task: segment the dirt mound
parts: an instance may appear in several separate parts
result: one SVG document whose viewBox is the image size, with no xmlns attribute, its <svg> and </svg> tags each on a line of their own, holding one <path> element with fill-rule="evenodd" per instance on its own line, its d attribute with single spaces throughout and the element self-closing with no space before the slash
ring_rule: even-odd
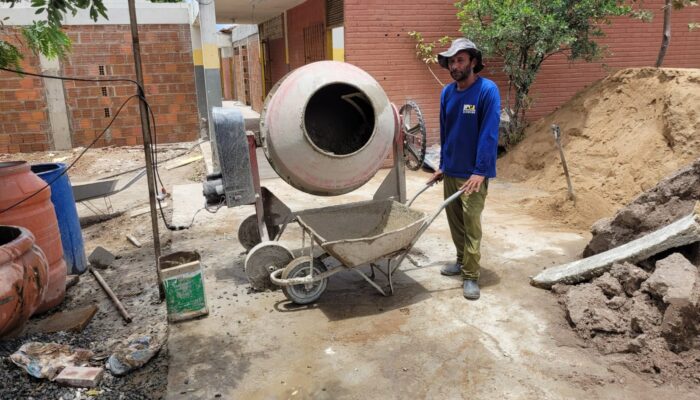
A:
<svg viewBox="0 0 700 400">
<path fill-rule="evenodd" d="M 553 288 L 566 312 L 570 324 L 583 339 L 592 344 L 605 354 L 615 355 L 633 371 L 653 374 L 662 381 L 700 383 L 700 328 L 700 273 L 697 268 L 681 255 L 676 253 L 656 262 L 655 270 L 650 273 L 630 263 L 615 264 L 609 272 L 591 282 L 573 286 L 557 285 Z"/>
<path fill-rule="evenodd" d="M 499 161 L 499 176 L 510 180 L 523 181 L 550 192 L 553 196 L 523 204 L 536 214 L 548 218 L 554 217 L 580 228 L 587 228 L 598 219 L 611 215 L 614 211 L 657 183 L 663 177 L 700 157 L 700 69 L 670 69 L 636 68 L 618 71 L 579 93 L 555 112 L 528 127 L 524 141 Z M 576 204 L 566 201 L 566 182 L 550 127 L 553 123 L 561 127 L 563 146 L 577 198 Z"/>
<path fill-rule="evenodd" d="M 678 171 L 660 181 L 655 187 L 643 193 L 628 205 L 621 209 L 611 218 L 604 218 L 595 223 L 592 228 L 593 237 L 583 252 L 583 256 L 587 257 L 610 249 L 628 242 L 669 224 L 692 212 L 696 202 L 700 200 L 700 157 L 693 164 Z"/>
</svg>

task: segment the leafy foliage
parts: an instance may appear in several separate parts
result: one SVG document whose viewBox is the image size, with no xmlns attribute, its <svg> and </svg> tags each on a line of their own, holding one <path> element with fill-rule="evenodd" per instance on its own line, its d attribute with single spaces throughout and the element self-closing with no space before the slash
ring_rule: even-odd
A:
<svg viewBox="0 0 700 400">
<path fill-rule="evenodd" d="M 70 51 L 71 45 L 70 39 L 60 28 L 45 21 L 34 21 L 32 25 L 22 28 L 22 33 L 30 49 L 36 54 L 42 54 L 50 59 L 63 57 Z"/>
<path fill-rule="evenodd" d="M 510 118 L 506 142 L 510 146 L 521 140 L 525 126 L 524 115 L 531 102 L 529 91 L 543 62 L 553 54 L 564 53 L 571 60 L 591 61 L 600 58 L 604 51 L 595 40 L 603 36 L 602 25 L 610 23 L 610 17 L 630 15 L 635 11 L 627 2 L 619 0 L 491 0 L 473 1 L 463 0 L 456 4 L 462 33 L 476 43 L 487 56 L 496 56 L 504 61 L 503 69 L 509 80 L 509 84 L 506 110 Z M 515 91 L 512 109 L 510 92 Z"/>
<path fill-rule="evenodd" d="M 445 36 L 441 38 L 436 42 L 425 43 L 425 40 L 420 32 L 412 31 L 407 34 L 416 41 L 416 54 L 417 58 L 424 62 L 430 72 L 440 85 L 444 86 L 444 84 L 433 71 L 430 65 L 433 64 L 437 64 L 437 56 L 434 52 L 436 45 L 445 46 L 451 40 L 449 36 Z"/>
<path fill-rule="evenodd" d="M 77 14 L 78 9 L 87 9 L 89 13 L 90 18 L 95 21 L 101 16 L 108 20 L 105 7 L 101 0 L 31 0 L 32 7 L 37 8 L 35 14 L 41 14 L 46 12 L 48 23 L 53 26 L 60 27 L 63 20 L 63 15 L 69 12 L 73 15 Z"/>
<path fill-rule="evenodd" d="M 22 58 L 22 56 L 18 49 L 14 46 L 5 41 L 0 40 L 0 67 L 4 66 L 15 69 L 19 69 L 20 67 L 19 63 Z"/>
<path fill-rule="evenodd" d="M 107 18 L 105 6 L 101 0 L 31 0 L 31 5 L 36 8 L 35 14 L 46 14 L 46 20 L 34 21 L 32 25 L 21 28 L 22 35 L 28 47 L 36 54 L 40 53 L 49 58 L 64 57 L 70 50 L 70 39 L 61 29 L 64 15 L 69 12 L 74 15 L 81 9 L 87 9 L 92 20 L 96 21 L 100 17 Z M 7 41 L 0 39 L 0 67 L 10 67 L 20 70 L 20 62 L 23 57 L 18 48 Z M 11 7 L 21 0 L 0 0 L 3 3 L 9 3 Z M 6 25 L 0 25 L 0 32 L 7 30 Z"/>
</svg>

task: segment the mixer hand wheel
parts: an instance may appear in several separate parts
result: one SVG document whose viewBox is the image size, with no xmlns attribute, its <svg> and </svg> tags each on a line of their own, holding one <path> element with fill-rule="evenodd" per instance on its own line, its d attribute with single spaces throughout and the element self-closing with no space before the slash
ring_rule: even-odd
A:
<svg viewBox="0 0 700 400">
<path fill-rule="evenodd" d="M 416 170 L 420 169 L 425 159 L 426 147 L 426 130 L 424 120 L 420 109 L 416 103 L 412 101 L 408 101 L 399 111 L 401 123 L 401 128 L 404 139 L 404 159 L 407 167 L 411 170 Z"/>
</svg>

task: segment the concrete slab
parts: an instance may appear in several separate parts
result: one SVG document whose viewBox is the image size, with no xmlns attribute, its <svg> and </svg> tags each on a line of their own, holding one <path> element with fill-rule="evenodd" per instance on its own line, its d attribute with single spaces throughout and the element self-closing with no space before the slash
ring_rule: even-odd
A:
<svg viewBox="0 0 700 400">
<path fill-rule="evenodd" d="M 222 108 L 235 108 L 239 110 L 242 114 L 244 119 L 245 126 L 245 130 L 248 131 L 258 132 L 259 128 L 260 114 L 254 110 L 250 107 L 237 101 L 222 101 Z"/>
<path fill-rule="evenodd" d="M 675 222 L 635 240 L 602 253 L 590 257 L 547 269 L 532 278 L 531 282 L 533 286 L 544 288 L 550 288 L 557 283 L 573 284 L 585 281 L 601 275 L 610 269 L 614 263 L 627 261 L 633 263 L 644 260 L 663 251 L 700 241 L 700 201 L 696 206 L 693 213 Z"/>
<path fill-rule="evenodd" d="M 200 150 L 203 157 L 207 174 L 213 173 L 213 166 L 212 153 L 211 144 L 208 140 L 200 143 Z"/>
<path fill-rule="evenodd" d="M 195 223 L 200 223 L 211 220 L 216 218 L 216 215 L 208 212 L 204 210 L 205 199 L 202 192 L 202 183 L 194 183 L 183 185 L 174 185 L 172 191 L 173 212 L 172 215 L 171 225 L 186 227 L 191 224 L 196 215 Z"/>
<path fill-rule="evenodd" d="M 56 313 L 45 319 L 37 323 L 33 330 L 44 333 L 65 332 L 81 332 L 90 322 L 99 309 L 96 305 L 92 305 L 64 312 Z"/>
<path fill-rule="evenodd" d="M 103 269 L 108 267 L 113 264 L 115 260 L 115 256 L 108 250 L 101 246 L 97 246 L 88 257 L 88 261 L 92 266 Z"/>
</svg>

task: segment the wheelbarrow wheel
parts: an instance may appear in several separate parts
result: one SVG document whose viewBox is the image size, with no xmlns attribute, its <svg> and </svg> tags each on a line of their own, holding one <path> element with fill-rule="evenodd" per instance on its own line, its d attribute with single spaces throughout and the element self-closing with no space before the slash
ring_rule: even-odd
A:
<svg viewBox="0 0 700 400">
<path fill-rule="evenodd" d="M 238 241 L 242 244 L 246 251 L 250 250 L 262 241 L 258 230 L 257 221 L 257 216 L 253 214 L 244 219 L 240 225 L 238 231 Z M 280 231 L 280 227 L 274 225 L 272 226 L 266 226 L 268 234 L 269 240 L 273 240 Z"/>
<path fill-rule="evenodd" d="M 294 303 L 302 305 L 312 303 L 320 297 L 327 287 L 327 278 L 309 284 L 291 285 L 282 287 L 284 293 L 287 298 Z M 281 276 L 282 279 L 301 278 L 305 277 L 309 275 L 309 263 L 312 259 L 310 256 L 302 256 L 291 261 L 284 269 Z M 313 259 L 313 273 L 315 275 L 328 271 L 323 263 L 317 259 Z"/>
<path fill-rule="evenodd" d="M 244 265 L 245 272 L 253 289 L 257 291 L 261 291 L 277 288 L 272 283 L 270 279 L 270 273 L 282 268 L 294 259 L 293 254 L 287 247 L 278 242 L 269 241 L 260 243 L 251 249 L 246 257 Z"/>
</svg>

